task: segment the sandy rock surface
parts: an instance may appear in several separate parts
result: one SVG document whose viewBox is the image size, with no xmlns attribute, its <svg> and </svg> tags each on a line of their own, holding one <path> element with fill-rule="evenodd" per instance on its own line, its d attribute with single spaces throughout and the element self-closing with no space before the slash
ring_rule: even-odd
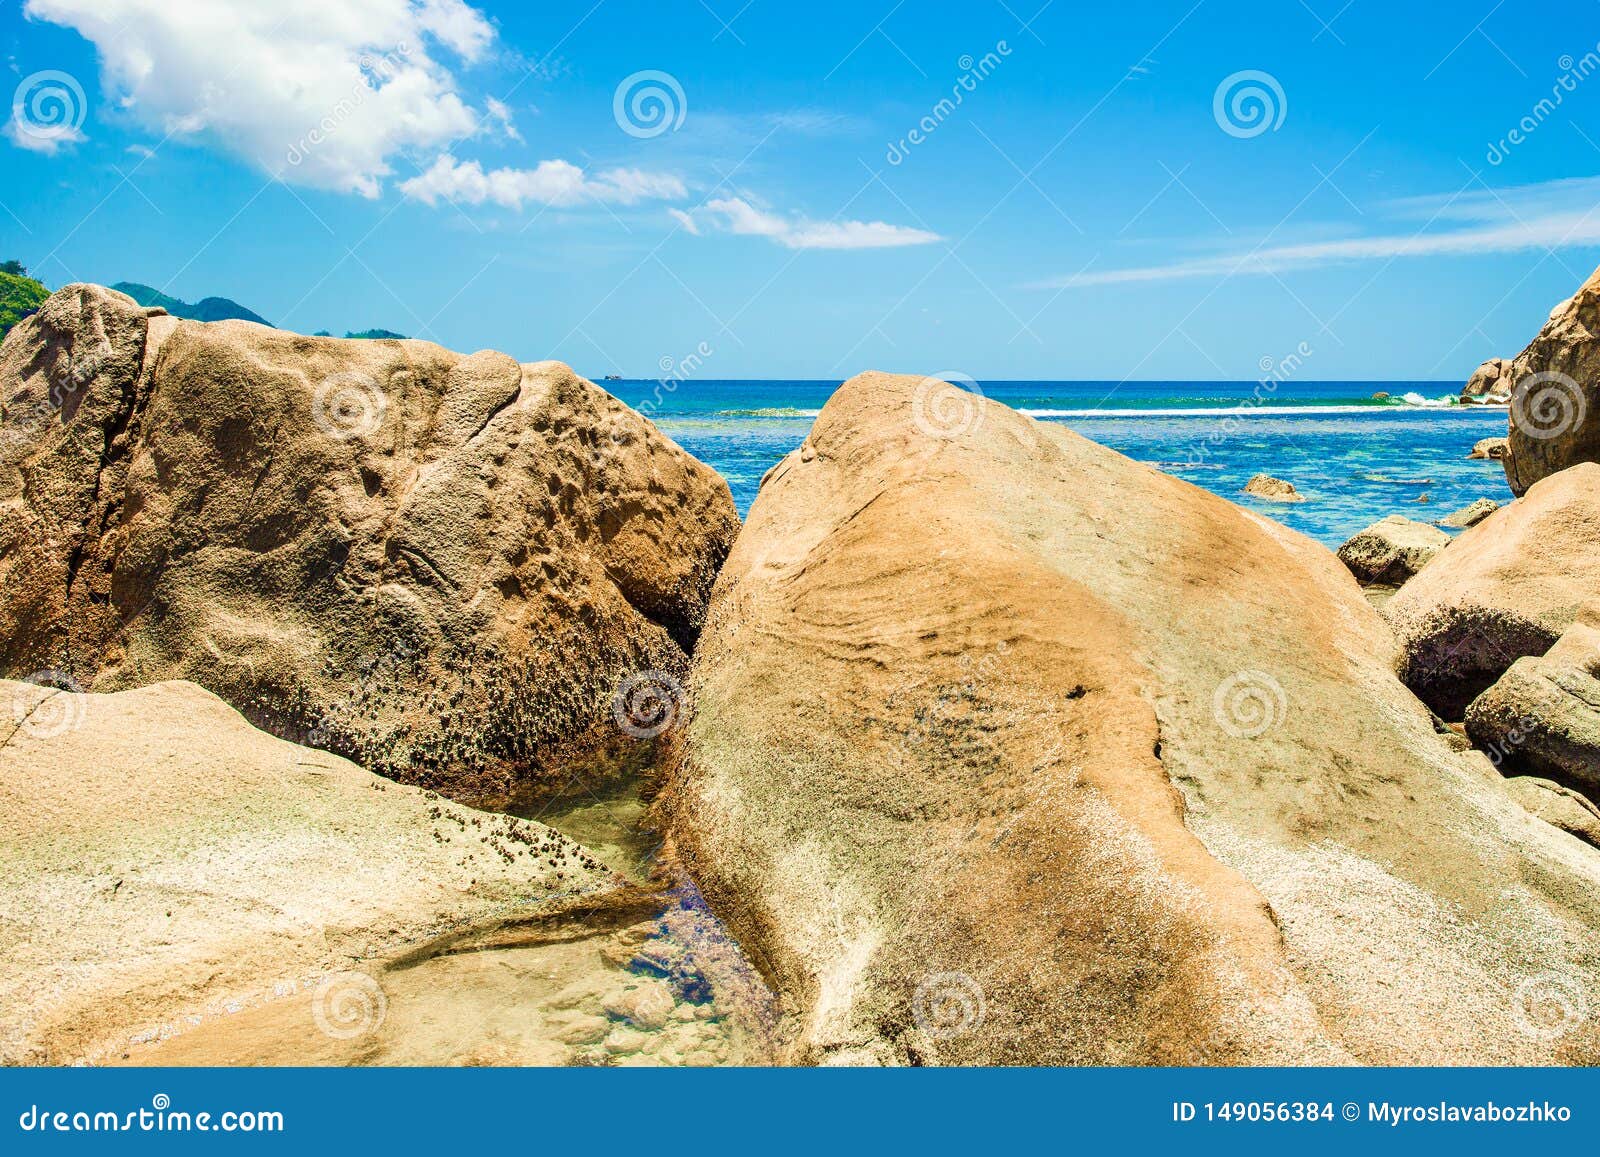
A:
<svg viewBox="0 0 1600 1157">
<path fill-rule="evenodd" d="M 1282 526 L 1076 436 L 933 380 L 861 374 L 830 399 L 803 446 L 770 472 L 717 587 L 693 673 L 694 704 L 660 808 L 677 852 L 792 1014 L 787 1059 L 823 1063 L 1503 1063 L 1600 1058 L 1594 1026 L 1528 1031 L 1528 1001 L 1546 984 L 1600 991 L 1600 856 L 1517 806 L 1481 753 L 1454 751 L 1389 667 L 1390 633 L 1331 552 Z"/>
<path fill-rule="evenodd" d="M 336 756 L 287 743 L 255 729 L 219 698 L 188 682 L 167 682 L 116 694 L 74 694 L 0 680 L 0 841 L 6 869 L 0 887 L 0 1063 L 65 1063 L 113 1059 L 135 1042 L 188 1032 L 211 1016 L 309 993 L 295 1008 L 306 1036 L 330 1041 L 379 1011 L 382 996 L 370 972 L 394 955 L 478 922 L 524 916 L 613 890 L 619 881 L 581 848 L 540 824 L 463 808 L 426 791 L 385 781 Z"/>
</svg>

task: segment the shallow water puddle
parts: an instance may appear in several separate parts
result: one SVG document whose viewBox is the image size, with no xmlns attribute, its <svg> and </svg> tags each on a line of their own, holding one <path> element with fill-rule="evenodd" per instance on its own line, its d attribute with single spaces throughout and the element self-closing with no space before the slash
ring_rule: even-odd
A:
<svg viewBox="0 0 1600 1157">
<path fill-rule="evenodd" d="M 671 1065 L 766 1064 L 774 1059 L 775 1000 L 689 881 L 666 891 L 640 887 L 619 889 L 589 907 L 493 927 L 428 948 L 380 971 L 339 976 L 262 1006 L 211 1019 L 173 1037 L 130 1046 L 114 1065 Z M 512 808 L 577 839 L 613 869 L 643 885 L 658 842 L 642 825 L 645 808 L 635 785 L 620 784 L 604 793 L 537 808 Z"/>
</svg>

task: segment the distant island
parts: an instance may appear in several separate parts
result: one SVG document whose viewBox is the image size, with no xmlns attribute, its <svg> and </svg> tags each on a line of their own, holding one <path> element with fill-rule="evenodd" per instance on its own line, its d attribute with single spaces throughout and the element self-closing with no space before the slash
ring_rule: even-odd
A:
<svg viewBox="0 0 1600 1157">
<path fill-rule="evenodd" d="M 164 308 L 172 316 L 199 321 L 217 321 L 231 319 L 245 320 L 268 326 L 273 325 L 255 312 L 228 298 L 211 296 L 192 304 L 161 292 L 147 285 L 131 282 L 117 282 L 111 288 L 130 297 L 143 306 Z"/>
<path fill-rule="evenodd" d="M 193 303 L 171 296 L 143 283 L 124 281 L 110 287 L 146 307 L 159 307 L 174 317 L 207 322 L 235 319 L 248 321 L 274 328 L 273 324 L 252 310 L 226 297 L 209 296 Z M 26 268 L 20 261 L 13 259 L 0 262 L 0 339 L 16 324 L 37 310 L 52 291 L 40 281 L 29 276 Z M 359 330 L 344 333 L 345 339 L 405 340 L 409 335 L 382 328 Z M 324 328 L 311 336 L 332 337 L 332 333 Z"/>
</svg>

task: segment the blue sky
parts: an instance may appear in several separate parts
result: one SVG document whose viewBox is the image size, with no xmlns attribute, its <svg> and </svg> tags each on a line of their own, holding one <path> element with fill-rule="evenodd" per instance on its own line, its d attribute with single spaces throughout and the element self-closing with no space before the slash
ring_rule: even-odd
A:
<svg viewBox="0 0 1600 1157">
<path fill-rule="evenodd" d="M 780 4 L 772 0 L 467 5 L 460 0 L 211 0 L 5 0 L 0 29 L 16 95 L 1 145 L 0 255 L 19 257 L 53 287 L 74 280 L 146 282 L 184 299 L 224 294 L 293 330 L 389 328 L 462 349 L 501 348 L 524 360 L 559 357 L 588 374 L 651 377 L 699 350 L 700 376 L 839 378 L 867 368 L 999 378 L 1247 379 L 1299 349 L 1304 378 L 1461 380 L 1486 356 L 1515 354 L 1600 260 L 1600 7 L 1590 0 L 1539 5 L 1358 0 L 1098 5 L 1016 0 Z"/>
</svg>

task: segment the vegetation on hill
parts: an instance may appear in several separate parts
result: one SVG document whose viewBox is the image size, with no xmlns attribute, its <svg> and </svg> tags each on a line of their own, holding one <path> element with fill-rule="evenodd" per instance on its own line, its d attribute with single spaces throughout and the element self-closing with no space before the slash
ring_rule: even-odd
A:
<svg viewBox="0 0 1600 1157">
<path fill-rule="evenodd" d="M 271 326 L 270 322 L 253 311 L 230 299 L 212 296 L 190 303 L 163 293 L 147 285 L 130 282 L 118 282 L 110 288 L 125 294 L 144 306 L 164 308 L 172 316 L 201 321 L 215 321 L 229 319 L 240 319 Z"/>
<path fill-rule="evenodd" d="M 8 260 L 0 264 L 0 340 L 4 337 L 14 325 L 37 310 L 49 295 L 49 290 L 39 281 L 28 276 L 25 266 L 15 260 Z"/>
<path fill-rule="evenodd" d="M 405 339 L 407 335 L 380 328 L 375 328 L 357 332 L 347 332 L 344 336 L 348 339 Z"/>
</svg>

